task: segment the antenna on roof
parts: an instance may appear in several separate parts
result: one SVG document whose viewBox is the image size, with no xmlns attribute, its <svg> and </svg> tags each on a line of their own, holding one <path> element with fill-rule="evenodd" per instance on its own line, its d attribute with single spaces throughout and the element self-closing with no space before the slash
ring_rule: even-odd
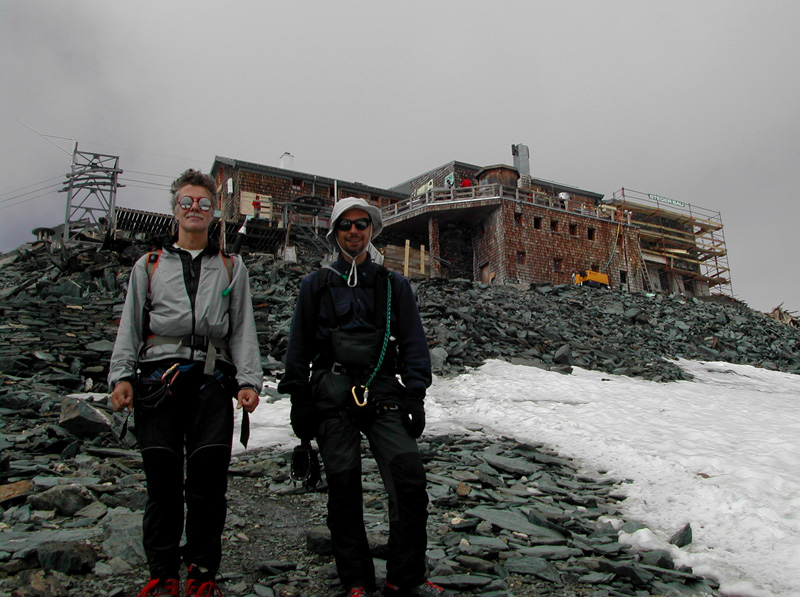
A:
<svg viewBox="0 0 800 597">
<path fill-rule="evenodd" d="M 280 156 L 279 164 L 280 168 L 285 169 L 289 169 L 294 158 L 294 156 L 289 152 L 285 152 Z"/>
</svg>

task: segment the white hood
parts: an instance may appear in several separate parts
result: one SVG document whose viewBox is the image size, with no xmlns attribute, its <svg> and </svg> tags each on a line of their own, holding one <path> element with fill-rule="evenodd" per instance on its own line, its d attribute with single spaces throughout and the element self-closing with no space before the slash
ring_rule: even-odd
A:
<svg viewBox="0 0 800 597">
<path fill-rule="evenodd" d="M 354 209 L 360 209 L 368 213 L 372 222 L 372 234 L 370 240 L 374 240 L 380 233 L 383 228 L 381 209 L 376 206 L 370 204 L 362 198 L 348 197 L 338 201 L 334 206 L 331 214 L 329 230 L 326 235 L 326 239 L 331 246 L 336 250 L 340 250 L 336 243 L 335 232 L 336 222 L 348 211 Z"/>
</svg>

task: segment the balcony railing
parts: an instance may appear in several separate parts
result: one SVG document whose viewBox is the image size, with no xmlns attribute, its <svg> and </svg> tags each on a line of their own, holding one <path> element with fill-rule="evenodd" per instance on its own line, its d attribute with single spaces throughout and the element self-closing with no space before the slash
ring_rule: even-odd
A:
<svg viewBox="0 0 800 597">
<path fill-rule="evenodd" d="M 595 206 L 572 197 L 565 198 L 534 191 L 530 191 L 498 184 L 488 184 L 468 187 L 433 188 L 420 195 L 406 199 L 382 208 L 383 218 L 387 221 L 419 211 L 429 206 L 457 205 L 483 201 L 490 199 L 502 199 L 534 204 L 554 209 L 610 220 L 619 220 L 622 216 L 622 212 L 610 206 Z"/>
</svg>

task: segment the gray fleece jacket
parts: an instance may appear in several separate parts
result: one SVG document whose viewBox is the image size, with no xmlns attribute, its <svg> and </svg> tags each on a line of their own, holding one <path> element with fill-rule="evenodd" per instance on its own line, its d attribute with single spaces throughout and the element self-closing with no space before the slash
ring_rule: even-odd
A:
<svg viewBox="0 0 800 597">
<path fill-rule="evenodd" d="M 216 248 L 208 247 L 193 260 L 189 252 L 172 247 L 165 247 L 149 281 L 146 254 L 133 265 L 123 311 L 111 359 L 108 381 L 111 389 L 122 379 L 134 377 L 138 363 L 174 358 L 203 362 L 207 354 L 199 349 L 169 344 L 148 347 L 144 345 L 144 307 L 149 294 L 152 305 L 149 317 L 149 335 L 181 337 L 195 335 L 227 340 L 230 351 L 230 360 L 218 353 L 216 358 L 231 362 L 236 368 L 236 379 L 240 387 L 251 387 L 258 391 L 262 389 L 263 375 L 251 300 L 248 272 L 240 257 L 234 255 L 231 269 L 231 257 L 223 257 Z"/>
</svg>

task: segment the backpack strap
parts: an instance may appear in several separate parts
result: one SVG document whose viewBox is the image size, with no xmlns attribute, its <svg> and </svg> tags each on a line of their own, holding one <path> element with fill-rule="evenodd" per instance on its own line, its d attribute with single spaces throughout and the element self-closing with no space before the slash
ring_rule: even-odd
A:
<svg viewBox="0 0 800 597">
<path fill-rule="evenodd" d="M 162 249 L 158 249 L 147 253 L 146 270 L 148 277 L 148 298 L 152 288 L 152 278 L 159 264 L 162 254 Z"/>
<path fill-rule="evenodd" d="M 226 269 L 230 283 L 233 279 L 234 257 L 220 250 L 220 256 Z"/>
<path fill-rule="evenodd" d="M 225 268 L 227 272 L 229 280 L 229 284 L 222 293 L 222 297 L 227 297 L 231 291 L 231 286 L 233 278 L 234 257 L 220 250 L 219 254 Z"/>
<path fill-rule="evenodd" d="M 315 294 L 315 309 L 317 314 L 319 314 L 319 308 L 322 301 L 324 300 L 325 308 L 331 320 L 331 329 L 337 329 L 339 327 L 334 306 L 331 297 L 329 279 L 332 268 L 328 267 L 323 267 L 318 272 L 316 293 Z M 338 274 L 336 270 L 333 271 Z"/>
<path fill-rule="evenodd" d="M 150 313 L 152 309 L 152 301 L 151 297 L 152 285 L 152 278 L 159 264 L 162 254 L 162 249 L 158 249 L 147 253 L 145 266 L 148 279 L 148 286 L 143 309 L 142 332 L 142 337 L 147 338 L 150 334 Z"/>
</svg>

